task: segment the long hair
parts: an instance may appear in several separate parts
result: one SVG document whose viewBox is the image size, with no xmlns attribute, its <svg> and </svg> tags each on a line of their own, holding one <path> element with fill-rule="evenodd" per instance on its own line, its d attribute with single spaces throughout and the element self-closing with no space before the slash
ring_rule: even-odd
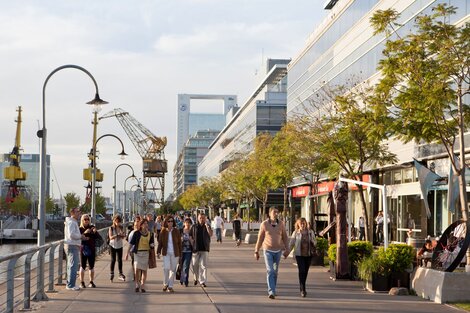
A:
<svg viewBox="0 0 470 313">
<path fill-rule="evenodd" d="M 295 230 L 298 231 L 300 230 L 301 223 L 305 222 L 306 223 L 307 223 L 306 219 L 302 217 L 300 219 L 299 217 L 296 221 L 295 226 Z"/>
<path fill-rule="evenodd" d="M 87 214 L 83 214 L 81 217 L 80 223 L 80 227 L 85 228 L 85 219 L 88 219 L 90 222 L 88 225 L 89 227 L 91 224 L 91 223 L 90 216 Z"/>
</svg>

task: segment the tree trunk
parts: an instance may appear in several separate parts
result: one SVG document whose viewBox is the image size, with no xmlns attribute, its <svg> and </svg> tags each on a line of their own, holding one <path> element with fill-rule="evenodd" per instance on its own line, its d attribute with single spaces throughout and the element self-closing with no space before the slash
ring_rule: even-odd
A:
<svg viewBox="0 0 470 313">
<path fill-rule="evenodd" d="M 369 241 L 369 222 L 367 210 L 367 206 L 365 198 L 364 191 L 361 185 L 356 185 L 358 188 L 359 193 L 362 206 L 362 215 L 364 219 L 365 235 L 365 240 L 368 241 Z M 363 181 L 363 178 L 361 174 L 361 181 Z"/>
</svg>

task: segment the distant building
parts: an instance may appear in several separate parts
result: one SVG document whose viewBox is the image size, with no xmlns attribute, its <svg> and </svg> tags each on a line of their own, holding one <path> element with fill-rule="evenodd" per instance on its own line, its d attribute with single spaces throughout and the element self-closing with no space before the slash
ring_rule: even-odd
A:
<svg viewBox="0 0 470 313">
<path fill-rule="evenodd" d="M 179 94 L 178 97 L 177 130 L 177 152 L 178 156 L 189 137 L 193 135 L 199 130 L 209 129 L 214 130 L 220 130 L 226 125 L 226 116 L 229 112 L 231 108 L 237 106 L 237 95 L 221 95 L 199 94 Z M 223 100 L 223 112 L 220 114 L 197 113 L 191 112 L 191 100 Z"/>
<path fill-rule="evenodd" d="M 22 171 L 26 172 L 26 180 L 18 182 L 20 186 L 24 186 L 23 191 L 26 197 L 31 199 L 33 201 L 37 201 L 39 198 L 39 181 L 40 159 L 40 154 L 22 154 L 20 157 L 20 166 Z M 1 191 L 1 195 L 3 199 L 6 196 L 8 188 L 9 181 L 4 180 L 3 173 L 3 169 L 11 164 L 10 163 L 9 159 L 10 154 L 0 154 L 0 169 L 2 186 Z M 46 196 L 50 196 L 50 155 L 47 155 L 46 162 L 47 175 L 46 184 Z"/>
<path fill-rule="evenodd" d="M 198 179 L 197 172 L 197 166 L 206 154 L 210 145 L 219 133 L 219 130 L 199 130 L 192 136 L 190 136 L 179 154 L 178 159 L 173 172 L 173 189 L 174 197 L 178 197 L 191 185 L 195 185 Z"/>
<path fill-rule="evenodd" d="M 213 177 L 218 175 L 228 167 L 233 160 L 252 151 L 255 138 L 259 133 L 268 132 L 274 135 L 278 132 L 285 123 L 286 119 L 287 64 L 291 61 L 287 59 L 268 59 L 266 66 L 266 75 L 242 107 L 238 110 L 209 147 L 209 151 L 198 166 L 198 177 L 199 181 L 203 177 Z"/>
</svg>

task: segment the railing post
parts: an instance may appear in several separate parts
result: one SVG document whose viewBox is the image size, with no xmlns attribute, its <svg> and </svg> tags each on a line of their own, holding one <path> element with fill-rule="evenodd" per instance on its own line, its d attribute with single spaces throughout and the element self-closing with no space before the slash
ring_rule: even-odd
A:
<svg viewBox="0 0 470 313">
<path fill-rule="evenodd" d="M 8 264 L 7 275 L 7 294 L 6 309 L 6 313 L 11 313 L 13 312 L 14 304 L 14 271 L 15 265 L 17 261 L 17 258 L 15 258 L 10 260 Z"/>
<path fill-rule="evenodd" d="M 48 292 L 55 292 L 54 287 L 54 265 L 55 261 L 54 254 L 56 245 L 52 244 L 49 250 L 49 285 L 47 293 Z"/>
<path fill-rule="evenodd" d="M 63 272 L 64 254 L 64 244 L 62 240 L 59 245 L 58 265 L 58 280 L 57 285 L 64 285 L 63 281 Z"/>
<path fill-rule="evenodd" d="M 36 293 L 33 299 L 35 301 L 44 301 L 48 300 L 48 298 L 45 293 L 44 290 L 45 283 L 44 280 L 44 275 L 39 273 L 44 273 L 45 249 L 47 248 L 43 246 L 39 247 L 38 251 L 37 260 L 37 273 L 38 271 L 37 280 L 37 286 Z"/>
<path fill-rule="evenodd" d="M 24 267 L 24 290 L 23 309 L 25 310 L 29 310 L 30 308 L 31 294 L 31 260 L 34 253 L 30 253 L 26 255 Z"/>
</svg>

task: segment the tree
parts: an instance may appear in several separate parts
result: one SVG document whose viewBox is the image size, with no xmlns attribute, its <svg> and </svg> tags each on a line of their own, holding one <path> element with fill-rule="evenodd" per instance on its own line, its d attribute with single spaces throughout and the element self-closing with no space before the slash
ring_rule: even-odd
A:
<svg viewBox="0 0 470 313">
<path fill-rule="evenodd" d="M 387 145 L 382 142 L 381 138 L 369 134 L 375 127 L 371 122 L 374 112 L 367 102 L 370 96 L 370 89 L 365 85 L 356 85 L 351 78 L 348 84 L 334 87 L 324 86 L 318 93 L 314 95 L 304 107 L 307 114 L 299 118 L 295 122 L 308 130 L 308 136 L 313 146 L 319 154 L 318 158 L 328 162 L 327 172 L 331 173 L 340 171 L 342 176 L 362 181 L 365 168 L 372 168 L 378 165 L 396 162 L 396 156 L 388 150 Z M 371 231 L 363 187 L 361 185 L 357 185 L 362 207 L 362 212 L 366 231 L 366 240 L 369 240 Z"/>
<path fill-rule="evenodd" d="M 31 206 L 31 202 L 22 195 L 20 193 L 10 205 L 11 212 L 14 214 L 25 215 L 29 214 Z"/>
<path fill-rule="evenodd" d="M 67 211 L 68 211 L 73 208 L 78 207 L 80 203 L 80 199 L 79 196 L 74 193 L 67 193 L 64 197 L 66 203 L 66 207 Z"/>
<path fill-rule="evenodd" d="M 54 214 L 54 210 L 55 210 L 53 199 L 51 197 L 47 197 L 46 201 L 45 206 L 46 213 L 50 214 Z"/>
<path fill-rule="evenodd" d="M 384 57 L 379 63 L 378 69 L 382 71 L 382 77 L 376 87 L 374 98 L 376 116 L 387 116 L 390 132 L 406 142 L 412 141 L 439 142 L 444 146 L 454 171 L 459 178 L 460 198 L 462 217 L 467 221 L 467 204 L 465 174 L 465 163 L 466 165 L 464 134 L 470 122 L 469 104 L 464 102 L 464 96 L 469 94 L 470 74 L 470 24 L 466 23 L 461 27 L 450 24 L 450 16 L 456 12 L 456 8 L 445 4 L 440 4 L 433 8 L 433 15 L 419 15 L 415 20 L 413 31 L 401 37 L 394 28 L 399 15 L 395 10 L 377 11 L 370 20 L 376 34 L 383 33 L 388 37 L 383 53 Z M 454 157 L 457 146 L 460 147 L 460 164 L 456 164 Z M 397 39 L 391 39 L 394 34 Z"/>
<path fill-rule="evenodd" d="M 200 187 L 196 185 L 191 185 L 193 186 L 189 186 L 181 196 L 179 201 L 183 207 L 184 209 L 189 210 L 196 208 L 200 206 L 200 202 L 198 198 L 198 195 Z"/>
</svg>

